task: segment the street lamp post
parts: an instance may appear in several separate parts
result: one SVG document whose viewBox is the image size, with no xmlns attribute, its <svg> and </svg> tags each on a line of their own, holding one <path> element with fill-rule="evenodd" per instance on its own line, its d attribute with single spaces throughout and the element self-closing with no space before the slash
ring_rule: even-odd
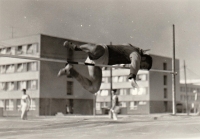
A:
<svg viewBox="0 0 200 139">
<path fill-rule="evenodd" d="M 197 113 L 197 103 L 198 95 L 196 90 L 193 91 L 194 95 L 194 113 Z"/>
<path fill-rule="evenodd" d="M 95 117 L 96 113 L 96 99 L 97 93 L 96 93 L 94 94 L 93 95 L 93 114 Z"/>
</svg>

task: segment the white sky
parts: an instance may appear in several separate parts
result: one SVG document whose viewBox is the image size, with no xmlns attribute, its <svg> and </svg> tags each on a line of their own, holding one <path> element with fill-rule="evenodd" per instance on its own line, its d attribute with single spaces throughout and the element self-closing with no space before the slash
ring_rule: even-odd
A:
<svg viewBox="0 0 200 139">
<path fill-rule="evenodd" d="M 180 61 L 180 68 L 181 78 L 183 78 L 183 60 L 186 60 L 187 72 L 187 78 L 192 79 L 200 79 L 200 59 L 199 61 L 200 49 L 200 1 L 196 0 L 0 0 L 0 41 L 10 39 L 12 38 L 12 26 L 13 28 L 13 37 L 21 37 L 29 35 L 42 33 L 49 35 L 67 38 L 76 39 L 83 41 L 98 43 L 104 43 L 109 44 L 111 41 L 113 44 L 130 43 L 144 49 L 151 49 L 150 53 L 165 56 L 172 57 L 172 25 L 175 24 L 176 34 L 176 56 Z"/>
</svg>

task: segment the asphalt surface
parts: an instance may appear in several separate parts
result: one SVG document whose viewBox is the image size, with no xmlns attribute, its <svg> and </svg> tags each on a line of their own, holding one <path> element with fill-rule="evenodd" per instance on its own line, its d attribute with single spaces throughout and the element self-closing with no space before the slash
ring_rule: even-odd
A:
<svg viewBox="0 0 200 139">
<path fill-rule="evenodd" d="M 174 116 L 167 114 L 160 115 L 153 114 L 155 115 L 144 115 L 126 116 L 119 115 L 118 120 L 114 121 L 107 116 L 61 116 L 39 117 L 29 117 L 29 119 L 25 121 L 22 120 L 18 117 L 0 117 L 0 139 L 200 139 L 200 116 L 196 116 L 178 115 Z"/>
</svg>

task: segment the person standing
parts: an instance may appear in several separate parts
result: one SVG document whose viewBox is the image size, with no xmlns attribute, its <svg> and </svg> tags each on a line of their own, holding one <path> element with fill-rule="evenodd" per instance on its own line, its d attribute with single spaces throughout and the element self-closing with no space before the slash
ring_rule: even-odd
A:
<svg viewBox="0 0 200 139">
<path fill-rule="evenodd" d="M 27 120 L 27 115 L 30 108 L 31 103 L 31 99 L 29 95 L 27 94 L 26 93 L 26 89 L 24 89 L 22 90 L 23 94 L 21 98 L 21 119 L 23 120 Z"/>
<path fill-rule="evenodd" d="M 118 113 L 120 108 L 119 105 L 119 101 L 117 93 L 117 90 L 115 89 L 113 90 L 112 91 L 113 95 L 112 100 L 112 106 L 110 110 L 112 117 L 110 117 L 114 119 L 112 120 L 117 120 L 117 113 Z"/>
</svg>

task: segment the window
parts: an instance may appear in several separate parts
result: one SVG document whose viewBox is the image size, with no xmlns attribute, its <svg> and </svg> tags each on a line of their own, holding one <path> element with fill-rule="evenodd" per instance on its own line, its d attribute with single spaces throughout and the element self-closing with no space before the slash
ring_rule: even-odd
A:
<svg viewBox="0 0 200 139">
<path fill-rule="evenodd" d="M 9 110 L 14 110 L 14 101 L 15 100 L 11 99 L 9 101 Z"/>
<path fill-rule="evenodd" d="M 141 88 L 130 89 L 130 94 L 133 95 L 146 95 L 149 93 L 147 91 L 149 90 L 145 87 L 139 87 Z"/>
<path fill-rule="evenodd" d="M 23 53 L 22 48 L 22 46 L 18 46 L 17 49 L 17 54 L 22 54 Z"/>
<path fill-rule="evenodd" d="M 7 90 L 7 83 L 5 82 L 1 82 L 0 85 L 0 90 L 5 90 L 3 91 Z"/>
<path fill-rule="evenodd" d="M 35 42 L 35 44 L 32 44 L 32 49 L 33 53 L 39 52 L 38 51 L 38 46 Z"/>
<path fill-rule="evenodd" d="M 96 105 L 96 110 L 101 110 L 100 103 L 97 102 Z"/>
<path fill-rule="evenodd" d="M 137 74 L 136 80 L 141 81 L 146 81 L 147 79 L 147 75 L 145 74 L 139 74 L 138 76 Z"/>
<path fill-rule="evenodd" d="M 6 73 L 14 73 L 15 68 L 14 65 L 14 64 L 10 65 L 6 65 Z"/>
<path fill-rule="evenodd" d="M 133 110 L 134 108 L 134 102 L 130 102 L 129 107 L 130 105 L 130 110 Z"/>
<path fill-rule="evenodd" d="M 21 81 L 21 89 L 26 89 L 27 87 L 27 82 L 25 81 Z"/>
<path fill-rule="evenodd" d="M 17 84 L 17 90 L 27 89 L 25 88 L 27 88 L 27 84 L 26 81 L 18 81 Z"/>
<path fill-rule="evenodd" d="M 31 63 L 27 63 L 27 71 L 32 71 L 32 67 Z"/>
<path fill-rule="evenodd" d="M 23 45 L 22 48 L 22 53 L 25 54 L 27 53 L 27 45 Z"/>
<path fill-rule="evenodd" d="M 8 47 L 6 50 L 6 54 L 11 54 L 11 47 Z"/>
<path fill-rule="evenodd" d="M 166 101 L 164 101 L 164 111 L 167 112 L 168 108 L 168 102 Z"/>
<path fill-rule="evenodd" d="M 6 90 L 10 91 L 14 90 L 14 82 L 9 82 L 7 83 L 8 89 Z"/>
<path fill-rule="evenodd" d="M 27 47 L 27 54 L 29 54 L 36 53 L 38 50 L 37 44 L 28 44 Z"/>
<path fill-rule="evenodd" d="M 122 108 L 123 107 L 127 107 L 126 102 L 119 102 Z"/>
<path fill-rule="evenodd" d="M 101 90 L 100 95 L 103 96 L 108 96 L 110 92 L 108 91 L 110 90 Z"/>
<path fill-rule="evenodd" d="M 106 108 L 104 107 L 108 107 L 108 103 L 106 102 L 101 102 L 101 107 Z"/>
<path fill-rule="evenodd" d="M 35 99 L 31 99 L 30 111 L 31 110 L 36 110 L 36 100 Z"/>
<path fill-rule="evenodd" d="M 27 71 L 27 63 L 23 63 L 23 70 L 24 72 Z"/>
<path fill-rule="evenodd" d="M 118 82 L 124 82 L 128 81 L 128 78 L 125 76 L 119 76 Z"/>
<path fill-rule="evenodd" d="M 116 76 L 114 77 L 112 77 L 112 82 L 118 82 L 118 77 Z"/>
<path fill-rule="evenodd" d="M 8 111 L 12 111 L 14 108 L 14 102 L 11 98 L 10 100 L 5 100 L 5 109 Z"/>
<path fill-rule="evenodd" d="M 1 65 L 0 69 L 1 67 L 1 73 L 5 73 L 6 71 L 6 66 L 5 65 Z"/>
<path fill-rule="evenodd" d="M 2 48 L 1 50 L 1 54 L 6 54 L 6 48 Z"/>
<path fill-rule="evenodd" d="M 73 95 L 73 82 L 71 81 L 67 81 L 67 95 Z"/>
<path fill-rule="evenodd" d="M 15 53 L 15 47 L 11 47 L 11 54 L 14 55 Z"/>
<path fill-rule="evenodd" d="M 147 88 L 143 87 L 137 89 L 138 91 L 138 95 L 146 95 L 147 93 Z"/>
<path fill-rule="evenodd" d="M 32 62 L 32 70 L 35 71 L 37 70 L 37 62 Z"/>
<path fill-rule="evenodd" d="M 16 104 L 18 112 L 19 111 L 21 110 L 21 99 L 17 99 Z"/>
<path fill-rule="evenodd" d="M 167 98 L 167 88 L 164 88 L 164 98 Z"/>
<path fill-rule="evenodd" d="M 30 80 L 28 81 L 27 82 L 27 89 L 36 90 L 37 88 L 37 81 L 35 80 Z"/>
<path fill-rule="evenodd" d="M 28 44 L 30 45 L 27 45 L 27 52 L 28 54 L 32 54 L 33 52 L 33 48 L 32 44 Z"/>
<path fill-rule="evenodd" d="M 139 105 L 146 105 L 146 102 L 144 101 L 139 101 Z"/>
<path fill-rule="evenodd" d="M 129 89 L 120 89 L 119 91 L 119 95 L 126 95 L 130 94 Z"/>
<path fill-rule="evenodd" d="M 17 64 L 17 72 L 22 72 L 23 70 L 23 64 L 21 63 L 19 64 Z"/>
<path fill-rule="evenodd" d="M 21 81 L 17 81 L 17 90 L 21 90 Z"/>
<path fill-rule="evenodd" d="M 102 83 L 109 83 L 109 78 L 107 77 L 103 77 L 102 79 Z"/>
<path fill-rule="evenodd" d="M 134 101 L 129 103 L 130 109 L 131 110 L 137 110 L 139 102 L 138 101 Z"/>
<path fill-rule="evenodd" d="M 167 85 L 167 75 L 164 75 L 163 78 L 163 84 L 166 85 Z"/>
<path fill-rule="evenodd" d="M 37 63 L 35 62 L 30 62 L 32 63 L 27 63 L 27 71 L 36 71 L 37 69 Z"/>
<path fill-rule="evenodd" d="M 0 107 L 4 109 L 4 100 L 0 100 Z"/>
<path fill-rule="evenodd" d="M 137 95 L 137 88 L 135 89 L 130 89 L 130 94 L 133 95 Z"/>
<path fill-rule="evenodd" d="M 163 63 L 163 70 L 167 70 L 167 63 Z"/>
</svg>

